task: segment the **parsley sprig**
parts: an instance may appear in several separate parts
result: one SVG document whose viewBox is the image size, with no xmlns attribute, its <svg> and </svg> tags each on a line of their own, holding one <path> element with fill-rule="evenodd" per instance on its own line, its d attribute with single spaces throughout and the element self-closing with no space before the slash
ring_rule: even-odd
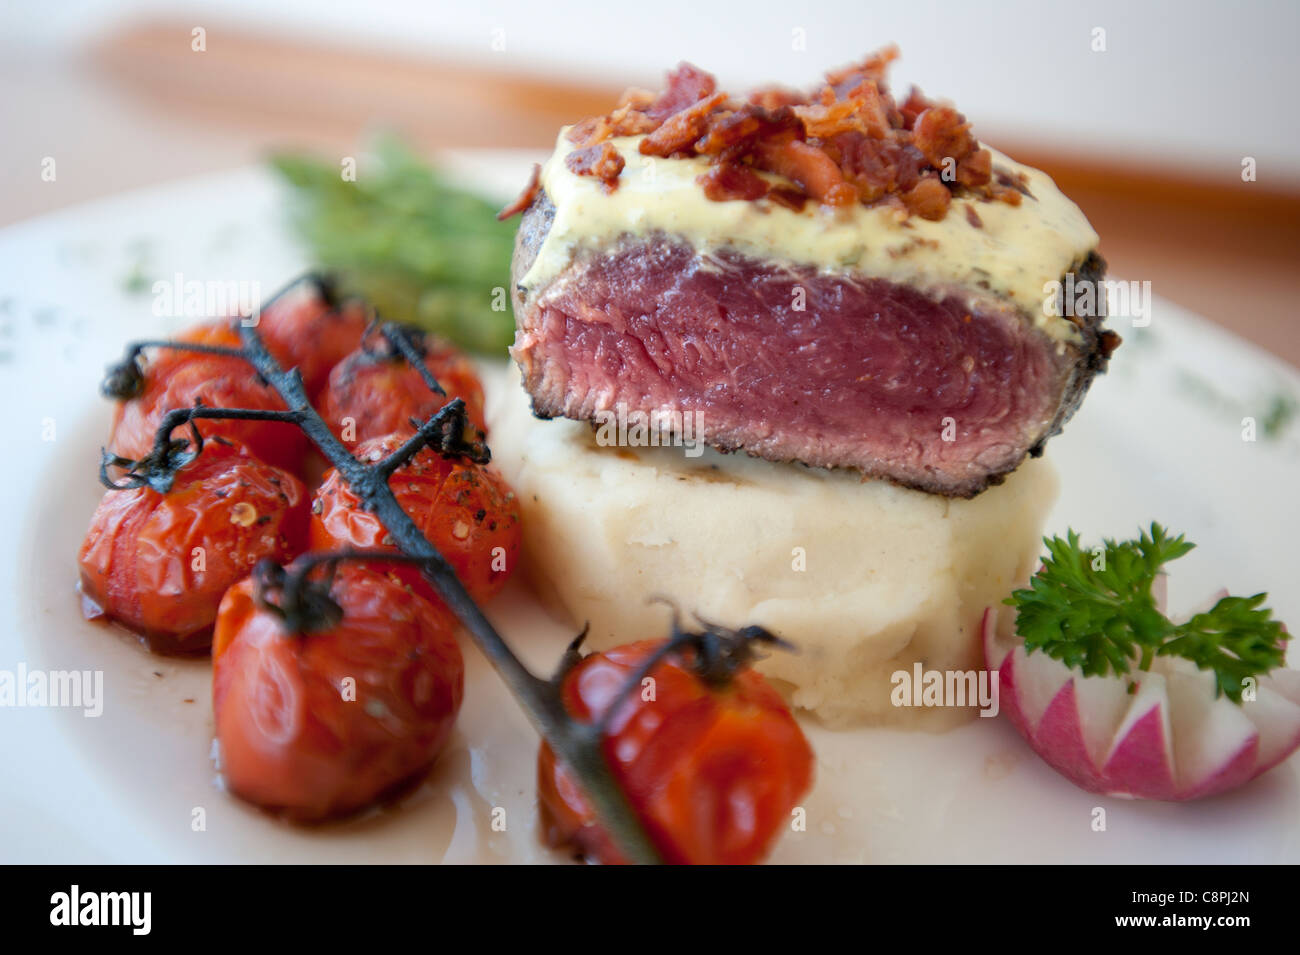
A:
<svg viewBox="0 0 1300 955">
<path fill-rule="evenodd" d="M 1287 633 L 1264 604 L 1266 592 L 1247 597 L 1226 596 L 1212 608 L 1181 623 L 1173 623 L 1157 606 L 1151 588 L 1165 564 L 1186 554 L 1196 546 L 1180 535 L 1173 537 L 1157 522 L 1135 540 L 1104 540 L 1100 549 L 1085 549 L 1072 529 L 1063 537 L 1044 538 L 1049 553 L 1027 589 L 1018 589 L 1004 602 L 1018 609 L 1016 628 L 1029 652 L 1040 650 L 1087 675 L 1129 674 L 1133 667 L 1147 672 L 1156 656 L 1185 657 L 1214 676 L 1216 691 L 1241 704 L 1244 681 L 1283 665 Z"/>
</svg>

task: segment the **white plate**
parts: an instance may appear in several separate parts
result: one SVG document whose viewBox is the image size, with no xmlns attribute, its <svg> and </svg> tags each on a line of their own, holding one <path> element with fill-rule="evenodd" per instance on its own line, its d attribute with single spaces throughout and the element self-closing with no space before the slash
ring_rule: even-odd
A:
<svg viewBox="0 0 1300 955">
<path fill-rule="evenodd" d="M 0 861 L 540 861 L 560 858 L 539 848 L 533 831 L 535 735 L 475 650 L 467 647 L 468 689 L 456 736 L 427 782 L 399 811 L 307 832 L 279 824 L 220 792 L 210 757 L 209 667 L 151 657 L 130 640 L 81 620 L 75 591 L 75 552 L 100 492 L 94 472 L 109 413 L 96 388 L 103 368 L 129 339 L 173 330 L 183 320 L 153 316 L 151 294 L 125 290 L 133 270 L 148 279 L 257 280 L 269 293 L 307 264 L 282 227 L 282 198 L 265 173 L 252 169 L 175 184 L 70 210 L 0 231 L 0 385 L 8 460 L 0 473 L 0 515 L 8 532 L 0 556 L 0 667 L 103 670 L 105 709 L 98 719 L 61 709 L 0 708 Z M 1300 513 L 1293 501 L 1300 476 L 1300 426 L 1291 423 L 1276 436 L 1242 441 L 1242 417 L 1263 419 L 1275 397 L 1300 397 L 1300 374 L 1172 304 L 1156 300 L 1149 328 L 1118 327 L 1127 342 L 1065 433 L 1048 446 L 1064 484 L 1049 530 L 1073 526 L 1089 538 L 1127 535 L 1156 518 L 1201 545 L 1176 565 L 1171 587 L 1173 609 L 1189 607 L 1221 585 L 1245 594 L 1266 588 L 1281 619 L 1300 622 L 1300 593 L 1294 586 Z M 1037 759 L 1004 720 L 980 721 L 940 736 L 891 731 L 834 732 L 808 726 L 818 756 L 817 785 L 807 801 L 808 832 L 785 834 L 773 855 L 776 861 L 1300 862 L 1300 761 L 1293 759 L 1240 791 L 1201 803 L 1174 805 L 1101 798 L 1077 789 Z M 499 627 L 531 665 L 548 671 L 569 635 L 515 586 L 490 609 Z M 525 180 L 532 154 L 482 153 L 453 157 L 456 168 L 491 194 L 507 197 Z M 506 809 L 506 832 L 490 831 L 492 808 Z M 1095 806 L 1108 810 L 1106 832 L 1091 829 Z"/>
</svg>

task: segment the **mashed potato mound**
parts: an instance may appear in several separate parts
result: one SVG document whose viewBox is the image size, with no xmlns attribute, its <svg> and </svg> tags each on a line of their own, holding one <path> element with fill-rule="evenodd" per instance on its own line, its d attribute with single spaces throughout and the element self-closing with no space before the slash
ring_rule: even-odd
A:
<svg viewBox="0 0 1300 955">
<path fill-rule="evenodd" d="M 793 702 L 831 725 L 869 724 L 941 729 L 974 718 L 977 709 L 894 707 L 891 674 L 919 662 L 928 670 L 974 670 L 983 663 L 978 631 L 984 608 L 1000 601 L 1032 573 L 1040 552 L 1042 525 L 1058 491 L 1055 472 L 1045 460 L 1029 460 L 1005 481 L 970 500 L 952 500 L 836 472 L 712 452 L 689 458 L 680 447 L 600 447 L 591 425 L 567 420 L 538 421 L 512 367 L 486 372 L 493 459 L 520 495 L 527 573 L 544 600 L 569 617 L 576 628 L 591 624 L 587 647 L 598 649 L 669 633 L 670 610 L 646 598 L 662 594 L 687 612 L 727 626 L 761 625 L 799 647 L 798 654 L 776 651 L 757 665 Z"/>
</svg>

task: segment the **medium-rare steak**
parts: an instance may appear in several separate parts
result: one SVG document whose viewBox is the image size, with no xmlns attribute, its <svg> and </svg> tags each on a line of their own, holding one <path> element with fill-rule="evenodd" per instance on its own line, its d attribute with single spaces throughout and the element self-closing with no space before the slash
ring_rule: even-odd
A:
<svg viewBox="0 0 1300 955">
<path fill-rule="evenodd" d="M 1106 362 L 1094 318 L 1083 326 L 1082 344 L 1061 346 L 1011 308 L 992 302 L 970 306 L 959 293 L 938 298 L 888 280 L 821 274 L 807 267 L 780 267 L 734 253 L 698 254 L 689 244 L 662 234 L 617 242 L 608 251 L 583 255 L 533 302 L 520 303 L 520 330 L 513 350 L 538 416 L 588 419 L 622 405 L 628 409 L 696 412 L 705 443 L 723 451 L 742 450 L 773 460 L 855 469 L 918 489 L 969 498 L 1017 467 L 1027 453 L 1037 455 L 1078 406 L 1093 376 Z M 529 235 L 543 231 L 550 201 L 543 196 L 526 214 L 518 254 L 520 275 L 530 263 Z M 1076 282 L 1099 277 L 1104 264 L 1093 254 L 1079 268 Z M 791 308 L 801 287 L 805 309 Z"/>
<path fill-rule="evenodd" d="M 538 416 L 589 420 L 620 409 L 671 422 L 691 414 L 701 438 L 712 447 L 814 466 L 849 468 L 925 491 L 967 498 L 998 482 L 1063 427 L 1118 342 L 1098 314 L 1062 315 L 1050 285 L 1072 272 L 1075 291 L 1102 278 L 1104 267 L 1085 219 L 1046 177 L 975 144 L 959 113 L 912 96 L 903 107 L 881 106 L 887 131 L 847 129 L 832 104 L 801 126 L 777 109 L 726 102 L 707 75 L 685 66 L 670 77 L 669 92 L 630 100 L 593 132 L 590 122 L 568 130 L 525 196 L 513 270 L 517 337 L 512 351 Z M 865 82 L 878 94 L 883 81 L 866 63 L 853 80 L 835 73 L 825 88 L 844 91 L 859 112 Z M 737 141 L 728 131 L 748 120 L 751 132 L 766 123 L 776 141 Z M 952 181 L 933 174 L 946 152 L 954 156 Z M 718 137 L 731 142 L 728 152 L 701 152 Z M 676 111 L 658 118 L 655 105 L 668 98 Z M 859 175 L 866 154 L 875 156 L 872 176 Z"/>
</svg>

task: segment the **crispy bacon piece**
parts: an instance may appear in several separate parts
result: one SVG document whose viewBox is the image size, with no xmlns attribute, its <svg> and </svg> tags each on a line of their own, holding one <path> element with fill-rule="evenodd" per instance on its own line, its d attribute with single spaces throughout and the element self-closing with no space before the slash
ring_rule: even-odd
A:
<svg viewBox="0 0 1300 955">
<path fill-rule="evenodd" d="M 934 106 L 922 112 L 917 118 L 913 132 L 913 142 L 933 167 L 942 168 L 946 159 L 960 160 L 977 149 L 978 145 L 969 132 L 969 125 L 960 113 L 948 106 Z"/>
<path fill-rule="evenodd" d="M 988 149 L 980 148 L 958 161 L 957 170 L 957 180 L 961 185 L 969 187 L 985 186 L 990 182 L 992 155 Z"/>
<path fill-rule="evenodd" d="M 845 185 L 852 194 L 852 201 L 856 201 L 856 193 L 845 181 L 841 170 L 824 151 L 799 140 L 792 140 L 782 143 L 762 142 L 758 144 L 758 156 L 763 168 L 783 176 L 798 184 L 808 195 L 820 201 L 835 205 L 847 204 L 845 191 L 838 188 Z"/>
<path fill-rule="evenodd" d="M 683 62 L 673 71 L 668 74 L 666 88 L 645 110 L 648 116 L 657 123 L 661 123 L 678 112 L 715 93 L 717 87 L 716 80 L 713 75 L 696 67 L 689 63 Z"/>
<path fill-rule="evenodd" d="M 602 142 L 610 136 L 610 125 L 608 117 L 594 117 L 582 121 L 572 126 L 566 135 L 567 139 L 579 148 L 583 148 Z"/>
<path fill-rule="evenodd" d="M 703 186 L 706 197 L 714 201 L 743 200 L 756 200 L 768 194 L 769 184 L 749 167 L 739 163 L 726 161 L 711 166 L 708 172 L 698 177 L 697 181 Z"/>
<path fill-rule="evenodd" d="M 826 85 L 834 91 L 837 98 L 848 98 L 855 95 L 860 86 L 870 84 L 886 94 L 888 90 L 885 78 L 890 64 L 900 55 L 896 46 L 891 45 L 868 56 L 863 62 L 829 72 L 826 76 Z"/>
<path fill-rule="evenodd" d="M 609 116 L 589 118 L 572 126 L 565 137 L 580 148 L 598 144 L 614 137 L 642 135 L 654 131 L 660 124 L 645 113 L 640 107 L 646 105 L 645 100 L 636 94 L 646 92 L 630 90 L 624 94 L 624 100 Z"/>
<path fill-rule="evenodd" d="M 687 151 L 704 132 L 712 112 L 726 100 L 726 93 L 714 93 L 686 108 L 675 113 L 641 141 L 639 148 L 641 154 L 664 157 Z"/>
<path fill-rule="evenodd" d="M 860 134 L 841 134 L 825 147 L 844 173 L 845 179 L 854 185 L 862 202 L 871 203 L 890 195 L 900 194 L 909 190 L 919 181 L 925 160 L 921 153 L 912 145 L 893 139 L 878 139 Z"/>
<path fill-rule="evenodd" d="M 776 186 L 769 188 L 767 196 L 771 201 L 797 212 L 802 211 L 808 199 L 807 195 L 798 189 L 788 186 Z"/>
<path fill-rule="evenodd" d="M 572 125 L 565 134 L 565 138 L 574 144 L 584 145 L 588 144 L 588 140 L 601 128 L 605 125 L 606 121 L 605 117 L 590 117 Z"/>
<path fill-rule="evenodd" d="M 645 134 L 653 131 L 658 125 L 652 118 L 631 104 L 626 104 L 616 109 L 614 113 L 609 117 L 608 127 L 611 136 L 633 136 Z"/>
<path fill-rule="evenodd" d="M 619 109 L 628 108 L 638 111 L 645 112 L 654 104 L 658 96 L 655 92 L 637 87 L 629 87 L 623 93 L 618 104 Z"/>
<path fill-rule="evenodd" d="M 945 217 L 951 201 L 951 193 L 937 177 L 930 176 L 920 180 L 915 186 L 903 195 L 903 200 L 909 211 L 927 220 L 938 221 Z"/>
<path fill-rule="evenodd" d="M 541 189 L 540 181 L 541 165 L 534 163 L 529 181 L 521 194 L 497 214 L 497 220 L 502 221 L 507 220 L 527 209 L 532 203 Z"/>
<path fill-rule="evenodd" d="M 919 115 L 934 105 L 924 95 L 919 88 L 913 87 L 909 92 L 908 98 L 899 107 L 899 111 L 903 119 L 903 128 L 910 131 L 914 129 L 916 120 Z"/>
<path fill-rule="evenodd" d="M 715 168 L 696 178 L 710 199 L 721 201 L 768 196 L 779 205 L 800 209 L 809 197 L 829 206 L 887 204 L 902 217 L 912 214 L 931 219 L 943 218 L 955 193 L 1019 204 L 1027 193 L 1023 182 L 993 171 L 991 153 L 979 145 L 963 115 L 952 107 L 934 103 L 914 88 L 900 107 L 889 92 L 885 74 L 898 53 L 892 46 L 826 76 L 825 83 L 810 95 L 773 87 L 756 90 L 742 102 L 729 99 L 710 74 L 684 62 L 668 75 L 666 88 L 658 94 L 630 88 L 611 114 L 577 123 L 567 135 L 577 148 L 565 160 L 574 173 L 596 176 L 612 190 L 624 163 L 607 141 L 613 137 L 641 136 L 640 153 L 660 157 L 708 156 Z M 756 173 L 768 171 L 790 179 L 796 186 L 774 188 Z"/>
<path fill-rule="evenodd" d="M 607 142 L 603 142 L 584 147 L 568 154 L 565 160 L 566 167 L 576 175 L 587 175 L 600 179 L 608 190 L 612 191 L 617 185 L 618 178 L 625 164 L 623 157 L 613 145 Z"/>
<path fill-rule="evenodd" d="M 774 111 L 783 107 L 790 107 L 807 104 L 809 100 L 805 93 L 780 87 L 771 86 L 761 88 L 751 91 L 747 98 L 749 104 L 770 111 Z"/>
<path fill-rule="evenodd" d="M 809 138 L 828 139 L 845 132 L 866 132 L 868 128 L 862 114 L 862 99 L 853 99 L 807 106 L 794 106 L 793 111 L 800 119 Z"/>
<path fill-rule="evenodd" d="M 707 132 L 695 144 L 696 154 L 722 157 L 715 161 L 752 159 L 756 142 L 762 140 L 782 141 L 802 137 L 802 123 L 790 106 L 780 106 L 772 110 L 751 103 L 732 111 L 719 112 L 712 117 Z"/>
<path fill-rule="evenodd" d="M 832 89 L 826 86 L 822 91 L 822 103 L 815 105 L 793 107 L 793 111 L 803 123 L 804 131 L 808 138 L 828 139 L 845 132 L 865 132 L 877 138 L 885 137 L 890 125 L 886 106 L 878 88 L 870 83 L 859 86 L 851 98 L 836 100 Z"/>
<path fill-rule="evenodd" d="M 705 135 L 701 136 L 694 146 L 696 154 L 716 156 L 754 138 L 763 127 L 763 122 L 758 112 L 752 107 L 746 107 L 739 110 L 721 115 L 712 121 Z"/>
</svg>

